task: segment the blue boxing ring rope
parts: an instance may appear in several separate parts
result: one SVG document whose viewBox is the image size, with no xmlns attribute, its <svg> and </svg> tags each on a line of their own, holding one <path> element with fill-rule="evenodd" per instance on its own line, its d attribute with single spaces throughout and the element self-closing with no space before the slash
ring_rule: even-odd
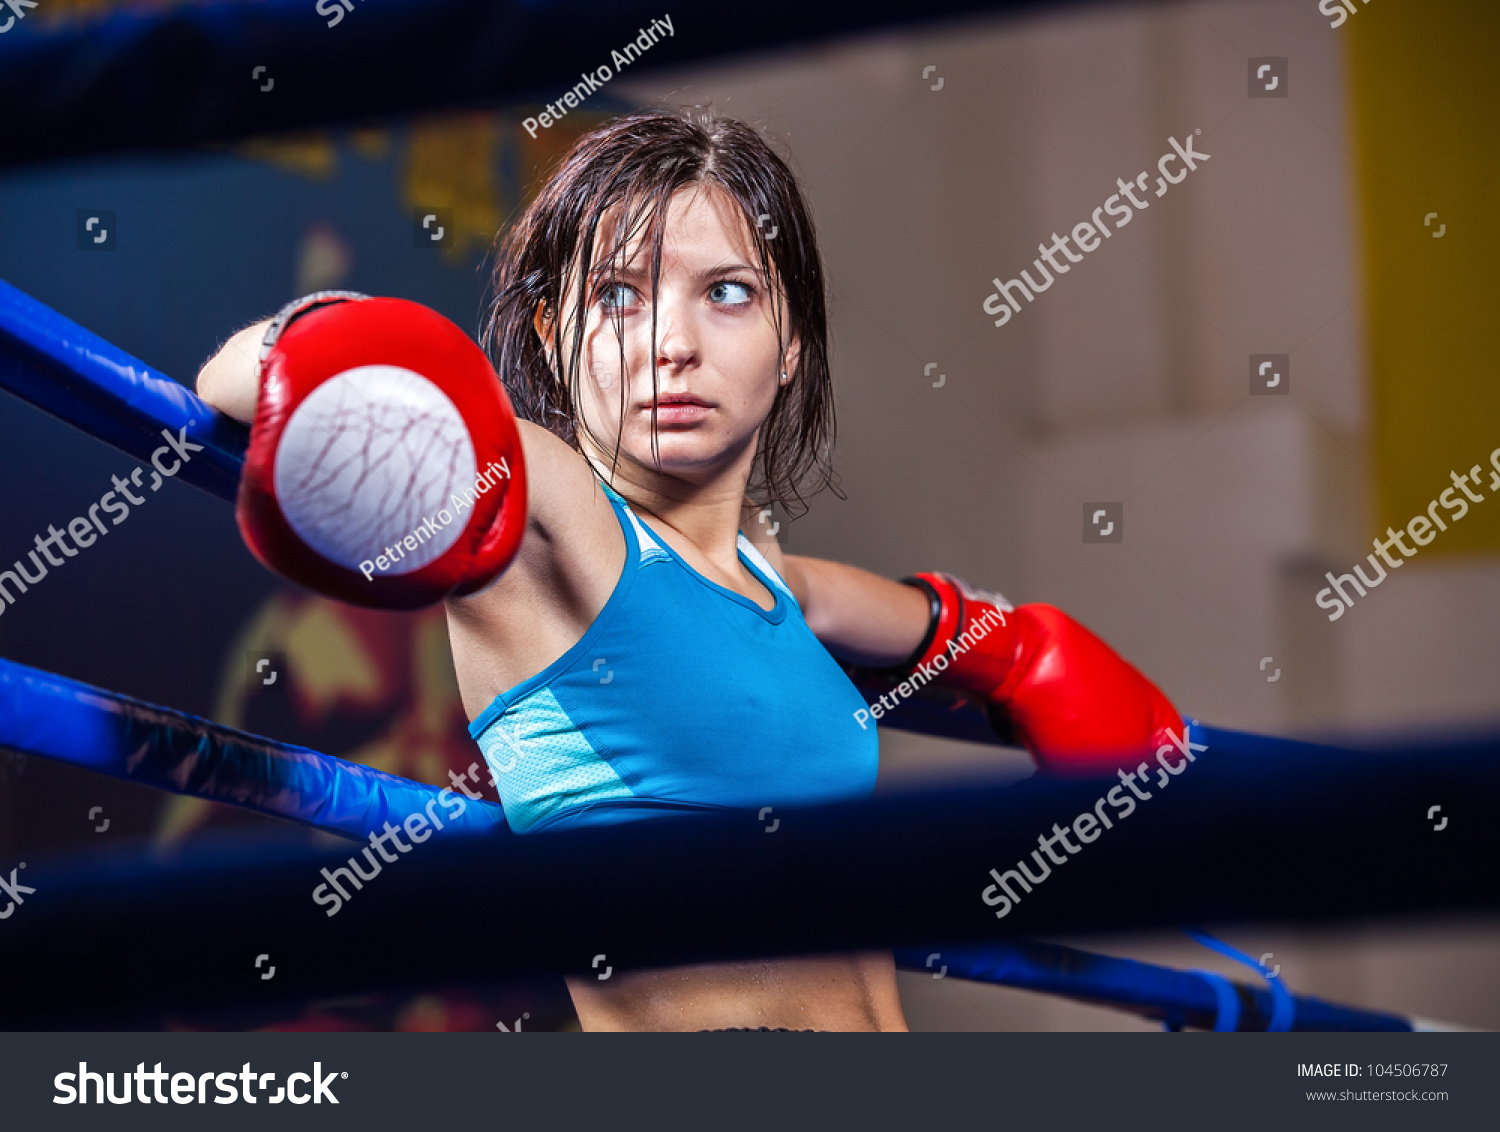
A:
<svg viewBox="0 0 1500 1132">
<path fill-rule="evenodd" d="M 206 448 L 186 464 L 176 477 L 231 503 L 235 500 L 248 434 L 246 428 L 210 408 L 188 389 L 0 279 L 0 388 L 144 463 L 161 443 L 160 430 L 164 427 Z"/>
<path fill-rule="evenodd" d="M 1169 925 L 1179 919 L 1339 917 L 1486 910 L 1500 906 L 1497 879 L 1462 877 L 1461 861 L 1500 856 L 1500 835 L 1489 829 L 1456 830 L 1439 844 L 1402 825 L 1354 862 L 1309 832 L 1313 818 L 1346 830 L 1397 812 L 1419 783 L 1473 798 L 1500 796 L 1495 740 L 1412 753 L 1352 751 L 1195 726 L 1192 736 L 1215 752 L 1150 823 L 1120 834 L 1114 853 L 1096 855 L 1084 886 L 1091 901 L 1032 899 L 998 928 L 976 896 L 985 865 L 1012 860 L 1033 833 L 1099 788 L 1096 782 L 1047 782 L 883 798 L 786 814 L 787 831 L 772 845 L 737 814 L 664 820 L 513 838 L 498 805 L 471 802 L 453 830 L 327 926 L 306 899 L 306 879 L 328 855 L 270 847 L 251 854 L 207 851 L 194 861 L 163 863 L 144 854 L 88 858 L 28 877 L 41 893 L 0 940 L 0 961 L 71 972 L 67 979 L 34 978 L 0 1005 L 0 1022 L 23 1023 L 102 1010 L 140 1013 L 176 973 L 165 952 L 180 947 L 199 965 L 182 989 L 228 1003 L 244 992 L 215 964 L 215 930 L 282 932 L 324 963 L 316 975 L 284 977 L 289 994 L 375 986 L 387 975 L 350 951 L 348 935 L 455 896 L 455 877 L 494 895 L 474 931 L 509 934 L 498 954 L 506 971 L 541 973 L 582 965 L 581 939 L 612 935 L 622 959 L 646 966 L 716 957 L 790 953 L 787 935 L 803 950 L 896 945 L 899 963 L 911 970 L 1025 988 L 1128 1010 L 1181 1027 L 1266 1029 L 1288 996 L 1294 1030 L 1411 1030 L 1422 1025 L 1411 1019 L 1019 938 L 1011 934 Z M 254 810 L 359 840 L 430 805 L 438 789 L 0 659 L 0 746 L 150 786 Z M 185 388 L 0 281 L 0 387 L 144 462 L 165 428 L 180 430 L 208 451 L 185 467 L 182 478 L 225 500 L 234 499 L 246 436 Z M 1436 877 L 1421 891 L 1366 884 L 1327 909 L 1294 880 L 1270 885 L 1234 862 L 1235 839 L 1276 805 L 1294 773 L 1299 794 L 1279 803 L 1296 850 L 1252 867 L 1291 874 L 1299 863 L 1337 878 L 1355 867 L 1381 869 L 1396 886 L 1414 874 Z M 913 698 L 892 724 L 925 733 L 997 742 L 981 712 Z M 1123 902 L 1118 894 L 1142 868 L 1182 852 L 1197 858 L 1177 861 L 1187 895 Z M 477 975 L 413 937 L 411 978 L 463 980 Z M 116 968 L 157 972 L 163 982 L 119 980 Z M 913 945 L 936 936 L 957 943 L 941 949 Z M 233 907 L 212 893 L 225 886 L 239 894 Z M 649 882 L 625 882 L 629 860 Z M 1244 896 L 1225 899 L 1204 877 Z M 725 883 L 750 909 L 716 890 Z M 685 838 L 700 850 L 684 861 Z M 909 840 L 893 846 L 894 826 Z"/>
<path fill-rule="evenodd" d="M 0 658 L 0 747 L 52 759 L 154 788 L 245 808 L 361 840 L 388 820 L 399 821 L 441 794 L 441 790 L 361 765 L 225 727 L 184 713 L 97 688 Z M 505 827 L 503 811 L 492 802 L 471 802 L 450 827 L 470 832 L 489 832 Z"/>
</svg>

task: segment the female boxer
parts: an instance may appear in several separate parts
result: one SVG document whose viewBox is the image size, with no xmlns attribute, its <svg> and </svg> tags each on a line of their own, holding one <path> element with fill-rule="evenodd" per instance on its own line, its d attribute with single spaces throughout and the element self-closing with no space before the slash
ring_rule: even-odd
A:
<svg viewBox="0 0 1500 1132">
<path fill-rule="evenodd" d="M 740 122 L 639 113 L 611 122 L 576 142 L 502 244 L 483 339 L 517 413 L 528 514 L 509 568 L 446 602 L 455 669 L 473 735 L 494 772 L 509 823 L 518 833 L 700 810 L 747 810 L 868 795 L 876 781 L 877 741 L 869 710 L 835 659 L 894 672 L 908 693 L 935 679 L 1002 711 L 1044 767 L 1096 754 L 1145 755 L 1181 722 L 1159 691 L 1082 627 L 1046 605 L 1018 608 L 938 573 L 894 583 L 849 565 L 784 555 L 758 514 L 768 502 L 803 511 L 802 497 L 830 484 L 834 418 L 822 265 L 802 195 L 789 169 L 756 132 Z M 889 952 L 684 967 L 568 981 L 584 1029 L 906 1029 Z M 212 404 L 244 421 L 256 416 L 257 370 L 244 361 L 266 330 L 262 323 L 239 334 L 202 371 L 198 391 Z M 328 335 L 358 302 L 316 310 Z"/>
</svg>

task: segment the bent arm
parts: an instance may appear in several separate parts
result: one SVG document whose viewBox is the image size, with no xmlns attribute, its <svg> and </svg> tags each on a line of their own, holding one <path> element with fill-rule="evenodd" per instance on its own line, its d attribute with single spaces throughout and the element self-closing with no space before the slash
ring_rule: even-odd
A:
<svg viewBox="0 0 1500 1132">
<path fill-rule="evenodd" d="M 959 691 L 985 707 L 1006 744 L 1021 740 L 1042 769 L 1062 773 L 1103 773 L 1132 766 L 1140 758 L 1173 745 L 1186 752 L 1184 721 L 1163 692 L 1086 628 L 1050 605 L 1030 603 L 1012 608 L 1002 599 L 944 574 L 918 574 L 930 594 L 837 562 L 783 555 L 772 539 L 747 534 L 792 588 L 812 632 L 838 660 L 868 667 L 921 669 L 933 662 L 937 684 Z M 951 659 L 942 667 L 934 663 L 942 653 Z"/>
</svg>

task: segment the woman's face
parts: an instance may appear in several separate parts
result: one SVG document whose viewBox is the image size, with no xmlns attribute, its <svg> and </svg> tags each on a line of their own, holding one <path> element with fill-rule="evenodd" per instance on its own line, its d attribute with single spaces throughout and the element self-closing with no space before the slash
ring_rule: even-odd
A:
<svg viewBox="0 0 1500 1132">
<path fill-rule="evenodd" d="M 651 233 L 647 224 L 626 247 L 623 270 L 616 270 L 613 257 L 595 256 L 608 267 L 591 283 L 585 316 L 578 410 L 596 439 L 580 434 L 585 451 L 613 464 L 613 440 L 618 433 L 622 471 L 650 474 L 658 468 L 652 452 L 652 353 L 657 360 L 657 431 L 661 474 L 699 485 L 738 463 L 748 471 L 759 427 L 769 415 L 783 368 L 773 316 L 772 282 L 760 274 L 745 218 L 733 200 L 715 186 L 697 185 L 681 188 L 668 202 L 656 303 L 656 343 L 652 344 Z M 783 366 L 789 377 L 796 372 L 798 348 L 782 306 L 781 320 L 788 347 Z M 601 222 L 597 248 L 612 248 L 620 218 L 616 208 Z M 539 313 L 537 327 L 549 352 L 553 344 Z M 571 346 L 572 319 L 563 334 L 565 353 Z M 563 293 L 576 294 L 576 275 Z"/>
</svg>

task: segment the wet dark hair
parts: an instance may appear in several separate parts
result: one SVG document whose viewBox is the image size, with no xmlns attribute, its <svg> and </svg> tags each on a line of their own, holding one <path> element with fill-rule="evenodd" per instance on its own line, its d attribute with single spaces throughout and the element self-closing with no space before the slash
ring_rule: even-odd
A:
<svg viewBox="0 0 1500 1132">
<path fill-rule="evenodd" d="M 544 427 L 577 449 L 578 402 L 583 332 L 595 282 L 606 270 L 623 268 L 625 248 L 646 223 L 651 225 L 652 387 L 657 396 L 656 313 L 665 212 L 672 195 L 684 186 L 714 185 L 734 201 L 745 216 L 769 296 L 779 343 L 784 336 L 775 290 L 779 288 L 801 347 L 796 373 L 778 391 L 761 431 L 748 491 L 756 505 L 776 502 L 794 518 L 808 510 L 803 497 L 830 488 L 841 497 L 831 463 L 836 415 L 828 360 L 825 284 L 813 226 L 791 169 L 754 128 L 733 119 L 641 112 L 617 118 L 578 139 L 561 159 L 535 199 L 500 243 L 481 340 L 520 417 Z M 627 384 L 621 309 L 611 310 L 620 344 L 621 432 L 610 447 L 582 425 L 600 449 L 619 455 Z M 550 321 L 553 357 L 571 359 L 560 377 L 550 365 L 532 322 L 541 302 Z M 595 265 L 595 241 L 604 213 L 618 203 L 622 208 L 611 246 Z M 566 304 L 561 293 L 571 267 L 577 267 L 577 289 Z M 570 348 L 565 356 L 562 337 L 569 310 L 576 303 Z M 652 450 L 660 462 L 656 416 L 652 413 Z M 785 368 L 785 346 L 779 351 L 778 372 Z M 763 230 L 755 220 L 764 215 L 770 221 Z"/>
</svg>

